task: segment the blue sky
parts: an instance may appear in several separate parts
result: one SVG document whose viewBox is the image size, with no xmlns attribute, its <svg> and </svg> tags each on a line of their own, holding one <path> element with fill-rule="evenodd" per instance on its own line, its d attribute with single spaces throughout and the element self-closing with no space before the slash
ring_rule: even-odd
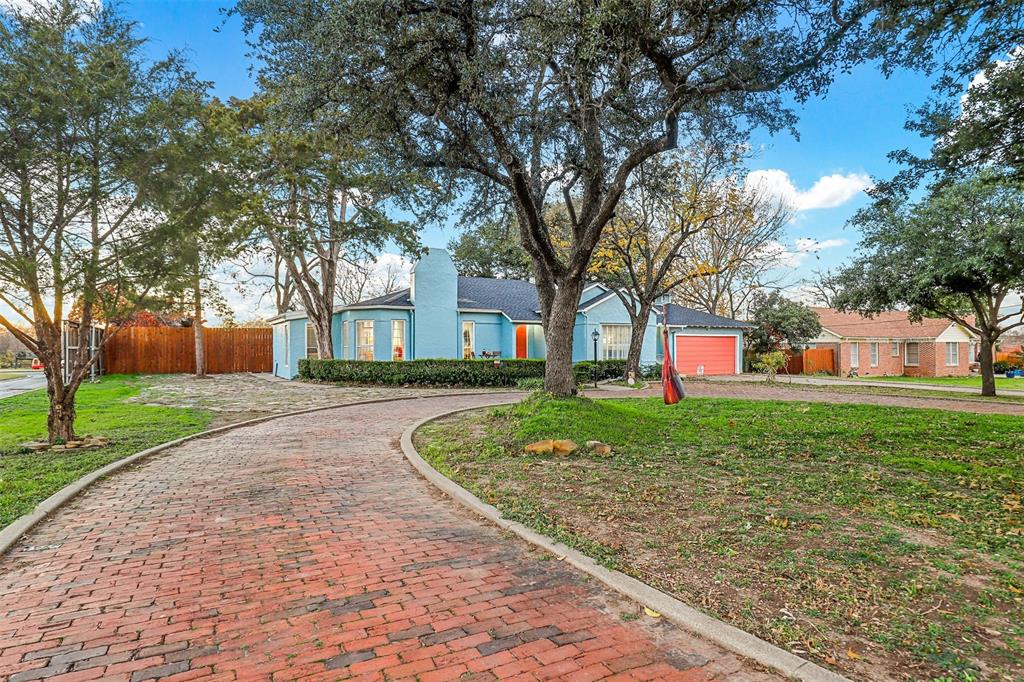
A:
<svg viewBox="0 0 1024 682">
<path fill-rule="evenodd" d="M 749 168 L 803 206 L 790 226 L 785 245 L 791 248 L 788 279 L 794 284 L 817 268 L 834 267 L 852 256 L 858 234 L 844 225 L 855 210 L 867 202 L 862 190 L 868 176 L 889 177 L 897 170 L 885 157 L 891 150 L 903 147 L 922 150 L 925 142 L 903 128 L 909 110 L 921 104 L 929 94 L 929 80 L 917 73 L 901 72 L 886 80 L 873 65 L 864 65 L 847 74 L 840 74 L 826 97 L 813 100 L 797 108 L 799 140 L 784 132 L 773 136 L 759 130 L 752 139 L 757 153 Z M 214 93 L 222 98 L 248 95 L 254 90 L 247 47 L 239 18 L 222 14 L 223 0 L 127 0 L 122 9 L 141 24 L 141 32 L 151 40 L 149 48 L 155 58 L 171 50 L 183 50 L 201 78 L 214 82 Z M 425 228 L 422 239 L 427 246 L 444 246 L 456 232 L 454 228 L 433 226 Z M 825 248 L 809 247 L 811 240 Z"/>
</svg>

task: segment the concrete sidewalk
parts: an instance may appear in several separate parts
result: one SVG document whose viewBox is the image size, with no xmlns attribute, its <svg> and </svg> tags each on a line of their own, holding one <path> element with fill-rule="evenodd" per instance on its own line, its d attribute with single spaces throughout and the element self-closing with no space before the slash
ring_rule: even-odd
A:
<svg viewBox="0 0 1024 682">
<path fill-rule="evenodd" d="M 862 386 L 896 388 L 911 388 L 927 390 L 980 395 L 980 389 L 961 386 L 911 382 L 907 381 L 883 381 L 864 379 L 794 375 L 787 375 L 781 374 L 776 377 L 776 383 L 783 385 L 788 383 L 799 384 L 829 386 Z M 741 374 L 743 375 L 710 377 L 709 380 L 715 382 L 761 382 L 765 380 L 765 376 L 761 374 Z M 1024 397 L 1024 379 L 1021 379 L 1021 389 L 997 389 L 997 395 Z"/>
</svg>

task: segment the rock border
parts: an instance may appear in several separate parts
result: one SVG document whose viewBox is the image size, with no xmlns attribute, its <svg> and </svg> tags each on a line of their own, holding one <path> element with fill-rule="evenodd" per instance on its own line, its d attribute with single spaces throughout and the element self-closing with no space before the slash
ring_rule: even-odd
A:
<svg viewBox="0 0 1024 682">
<path fill-rule="evenodd" d="M 0 557 L 7 553 L 17 542 L 33 528 L 95 482 L 145 458 L 173 448 L 193 440 L 214 436 L 239 428 L 250 426 L 277 419 L 348 407 L 379 403 L 423 399 L 437 396 L 404 396 L 367 400 L 358 402 L 316 407 L 259 417 L 199 432 L 166 442 L 114 461 L 74 481 L 37 504 L 33 510 L 19 517 L 0 530 Z M 489 395 L 487 391 L 459 393 L 456 395 Z"/>
<path fill-rule="evenodd" d="M 702 612 L 669 595 L 619 571 L 606 568 L 582 553 L 535 531 L 521 523 L 504 518 L 497 508 L 482 501 L 470 492 L 436 470 L 420 456 L 413 443 L 414 432 L 430 423 L 451 415 L 482 409 L 478 407 L 453 409 L 420 420 L 402 433 L 400 444 L 406 459 L 426 480 L 452 499 L 502 529 L 512 532 L 525 541 L 558 557 L 579 570 L 595 578 L 611 589 L 659 613 L 675 624 L 726 649 L 792 678 L 808 682 L 850 682 L 849 679 Z"/>
</svg>

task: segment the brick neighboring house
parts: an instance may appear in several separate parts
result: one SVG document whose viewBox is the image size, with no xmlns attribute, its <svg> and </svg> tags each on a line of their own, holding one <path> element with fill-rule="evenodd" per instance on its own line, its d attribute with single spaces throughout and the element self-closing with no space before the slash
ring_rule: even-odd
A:
<svg viewBox="0 0 1024 682">
<path fill-rule="evenodd" d="M 947 320 L 927 318 L 915 323 L 910 321 L 906 312 L 888 311 L 871 318 L 854 313 L 843 313 L 830 308 L 814 308 L 824 329 L 819 337 L 811 340 L 808 346 L 816 348 L 832 348 L 836 355 L 837 374 L 845 376 L 855 369 L 859 376 L 883 375 L 894 376 L 967 376 L 976 358 L 976 337 L 969 330 Z"/>
</svg>

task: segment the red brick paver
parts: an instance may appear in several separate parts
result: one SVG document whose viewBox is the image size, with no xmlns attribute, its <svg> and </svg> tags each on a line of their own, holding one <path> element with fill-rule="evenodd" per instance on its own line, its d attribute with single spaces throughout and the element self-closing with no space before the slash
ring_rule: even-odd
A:
<svg viewBox="0 0 1024 682">
<path fill-rule="evenodd" d="M 396 446 L 399 433 L 415 420 L 450 408 L 498 402 L 499 396 L 455 396 L 344 408 L 276 421 L 189 443 L 98 483 L 35 530 L 0 562 L 0 679 L 25 680 L 405 680 L 655 680 L 770 679 L 729 654 L 662 621 L 621 619 L 638 609 L 555 560 L 536 553 L 443 498 L 413 473 Z"/>
</svg>

